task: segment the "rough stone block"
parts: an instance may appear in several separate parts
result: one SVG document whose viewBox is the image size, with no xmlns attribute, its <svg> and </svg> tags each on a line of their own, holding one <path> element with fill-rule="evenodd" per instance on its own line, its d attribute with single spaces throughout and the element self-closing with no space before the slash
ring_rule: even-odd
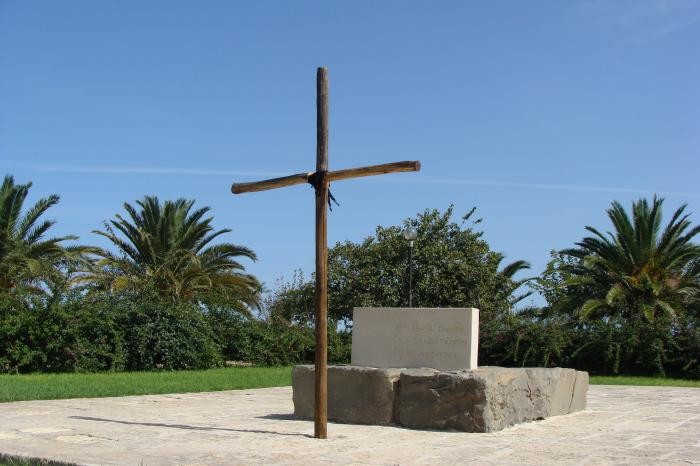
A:
<svg viewBox="0 0 700 466">
<path fill-rule="evenodd" d="M 576 379 L 572 399 L 569 408 L 569 413 L 586 409 L 587 403 L 587 394 L 589 382 L 589 373 L 582 371 L 576 371 Z"/>
<path fill-rule="evenodd" d="M 412 428 L 433 429 L 451 429 L 472 432 L 493 432 L 518 423 L 574 412 L 585 408 L 589 374 L 571 369 L 555 368 L 517 368 L 483 367 L 475 370 L 446 372 L 428 368 L 408 369 L 381 369 L 353 366 L 330 366 L 328 374 L 329 386 L 328 419 L 351 423 L 382 424 L 392 423 Z M 313 366 L 296 366 L 293 371 L 293 386 L 295 413 L 298 417 L 309 418 L 313 417 Z"/>
<path fill-rule="evenodd" d="M 402 426 L 414 428 L 450 429 L 479 432 L 483 430 L 488 421 L 483 418 L 483 410 L 479 409 L 486 401 L 483 382 L 477 379 L 461 376 L 462 373 L 441 372 L 433 369 L 424 368 L 422 369 L 407 369 L 401 373 L 400 384 L 400 390 L 396 406 L 396 422 Z"/>
<path fill-rule="evenodd" d="M 529 385 L 533 393 L 529 397 L 533 405 L 533 411 L 532 415 L 541 418 L 565 414 L 569 413 L 576 377 L 576 370 L 557 368 L 525 368 L 529 381 Z"/>
<path fill-rule="evenodd" d="M 483 367 L 473 371 L 443 372 L 426 369 L 402 371 L 400 382 L 399 400 L 396 404 L 398 412 L 398 423 L 407 427 L 435 429 L 454 429 L 472 432 L 492 432 L 520 423 L 568 413 L 585 407 L 585 397 L 587 383 L 576 391 L 577 371 L 563 368 L 515 368 Z M 587 380 L 587 375 L 580 378 Z"/>
<path fill-rule="evenodd" d="M 357 366 L 328 366 L 328 418 L 339 422 L 379 425 L 386 425 L 392 423 L 396 387 L 402 369 L 381 369 Z M 310 365 L 294 366 L 292 373 L 294 412 L 296 417 L 308 419 L 312 419 L 314 410 L 314 366 Z"/>
</svg>

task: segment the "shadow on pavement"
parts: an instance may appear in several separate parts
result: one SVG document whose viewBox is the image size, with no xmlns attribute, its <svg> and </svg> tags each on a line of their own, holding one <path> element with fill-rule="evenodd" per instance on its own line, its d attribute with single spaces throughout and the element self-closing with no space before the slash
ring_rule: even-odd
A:
<svg viewBox="0 0 700 466">
<path fill-rule="evenodd" d="M 256 419 L 261 419 L 282 420 L 293 420 L 298 421 L 303 419 L 296 418 L 293 414 L 285 413 L 281 413 L 283 414 L 271 414 L 259 416 L 256 417 Z"/>
<path fill-rule="evenodd" d="M 247 429 L 238 429 L 202 426 L 195 426 L 183 424 L 171 424 L 147 422 L 124 421 L 120 420 L 85 416 L 69 416 L 69 418 L 90 421 L 114 423 L 128 425 L 136 425 L 156 427 L 163 427 L 190 430 L 213 431 L 224 431 L 250 433 L 271 434 L 286 436 L 299 436 L 313 438 L 313 436 L 308 434 L 282 432 L 265 430 Z"/>
</svg>

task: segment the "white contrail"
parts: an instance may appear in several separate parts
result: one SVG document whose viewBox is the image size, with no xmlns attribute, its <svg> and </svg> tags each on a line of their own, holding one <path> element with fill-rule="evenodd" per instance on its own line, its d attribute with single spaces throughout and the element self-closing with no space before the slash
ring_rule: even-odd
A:
<svg viewBox="0 0 700 466">
<path fill-rule="evenodd" d="M 700 193 L 679 192 L 638 188 L 614 187 L 583 185 L 548 184 L 538 183 L 527 183 L 491 180 L 480 180 L 449 178 L 440 178 L 425 176 L 402 176 L 400 177 L 382 177 L 382 181 L 402 183 L 458 185 L 549 190 L 587 192 L 629 193 L 633 194 L 674 196 L 679 197 L 700 198 Z M 153 167 L 82 166 L 50 165 L 35 165 L 21 168 L 44 172 L 77 173 L 108 174 L 144 174 L 167 175 L 211 176 L 232 176 L 268 178 L 288 175 L 294 171 L 285 172 L 201 169 Z M 367 178 L 368 181 L 375 178 Z"/>
<path fill-rule="evenodd" d="M 99 167 L 95 166 L 89 167 L 64 166 L 56 165 L 36 165 L 28 168 L 34 170 L 44 172 L 77 173 L 110 174 L 148 174 L 171 175 L 213 176 L 252 176 L 270 177 L 285 176 L 285 174 L 278 172 L 252 171 L 226 170 L 194 169 L 186 169 L 155 167 L 117 167 L 111 166 Z"/>
<path fill-rule="evenodd" d="M 401 180 L 402 182 L 440 184 L 461 185 L 496 187 L 505 187 L 550 190 L 596 192 L 610 192 L 640 194 L 653 194 L 696 198 L 700 197 L 700 193 L 695 193 L 668 191 L 637 188 L 613 187 L 582 185 L 544 184 L 536 183 L 527 183 L 487 180 L 452 179 L 448 178 L 421 177 L 417 178 Z M 396 179 L 392 181 L 400 181 Z"/>
</svg>

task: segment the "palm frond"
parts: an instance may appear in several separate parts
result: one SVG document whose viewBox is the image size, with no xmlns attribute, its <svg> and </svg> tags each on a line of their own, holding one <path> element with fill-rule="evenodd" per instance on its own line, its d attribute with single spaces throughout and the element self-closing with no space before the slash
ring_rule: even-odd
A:
<svg viewBox="0 0 700 466">
<path fill-rule="evenodd" d="M 500 273 L 504 276 L 508 278 L 512 279 L 514 275 L 518 272 L 522 270 L 528 269 L 531 267 L 530 263 L 524 260 L 517 260 L 507 265 L 502 269 Z"/>
<path fill-rule="evenodd" d="M 221 292 L 241 301 L 243 306 L 255 304 L 257 298 L 258 282 L 241 273 L 245 268 L 235 259 L 242 257 L 255 260 L 257 255 L 249 248 L 229 243 L 212 244 L 213 240 L 231 231 L 226 229 L 216 231 L 211 225 L 213 218 L 205 216 L 211 209 L 203 207 L 193 211 L 194 201 L 183 199 L 160 202 L 156 196 L 146 196 L 133 205 L 125 203 L 124 208 L 129 216 L 118 215 L 106 225 L 105 231 L 95 231 L 116 246 L 122 257 L 103 251 L 96 253 L 100 258 L 95 266 L 103 272 L 94 272 L 90 275 L 94 283 L 108 284 L 113 289 L 126 287 L 151 286 L 167 295 L 196 299 L 201 294 L 212 292 Z"/>
<path fill-rule="evenodd" d="M 605 234 L 587 225 L 586 230 L 593 234 L 576 243 L 578 247 L 561 251 L 562 256 L 574 259 L 571 264 L 561 267 L 569 276 L 564 283 L 568 290 L 579 302 L 579 313 L 585 317 L 595 313 L 603 315 L 620 315 L 627 318 L 641 318 L 652 321 L 658 311 L 669 316 L 674 316 L 685 308 L 675 303 L 700 304 L 692 283 L 699 283 L 700 265 L 700 246 L 692 242 L 700 232 L 700 226 L 692 227 L 684 205 L 676 209 L 667 225 L 662 229 L 662 209 L 664 200 L 655 196 L 650 202 L 644 199 L 633 202 L 630 216 L 620 203 L 613 202 L 607 213 L 615 231 Z"/>
</svg>

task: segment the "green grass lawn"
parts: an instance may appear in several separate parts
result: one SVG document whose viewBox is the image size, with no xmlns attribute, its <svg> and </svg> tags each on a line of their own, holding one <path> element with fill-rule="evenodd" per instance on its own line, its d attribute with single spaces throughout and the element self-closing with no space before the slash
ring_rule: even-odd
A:
<svg viewBox="0 0 700 466">
<path fill-rule="evenodd" d="M 78 398 L 174 393 L 198 392 L 285 386 L 291 385 L 291 367 L 232 367 L 227 368 L 193 371 L 101 373 L 88 374 L 83 373 L 10 375 L 0 375 L 0 402 L 28 400 Z"/>
<path fill-rule="evenodd" d="M 700 388 L 700 380 L 679 379 L 655 377 L 620 376 L 619 376 L 590 376 L 590 384 L 595 385 L 623 385 L 646 386 L 668 386 L 685 387 Z"/>
<path fill-rule="evenodd" d="M 152 394 L 198 392 L 271 387 L 291 385 L 291 367 L 234 367 L 196 371 L 104 373 L 89 374 L 81 373 L 55 374 L 0 375 L 0 402 L 6 402 L 28 400 L 118 396 Z M 594 385 L 622 385 L 700 387 L 700 380 L 692 380 L 651 377 L 607 376 L 591 376 L 590 383 Z"/>
<path fill-rule="evenodd" d="M 0 453 L 0 466 L 74 466 L 74 464 L 34 458 L 27 458 L 14 456 L 10 456 Z"/>
</svg>

